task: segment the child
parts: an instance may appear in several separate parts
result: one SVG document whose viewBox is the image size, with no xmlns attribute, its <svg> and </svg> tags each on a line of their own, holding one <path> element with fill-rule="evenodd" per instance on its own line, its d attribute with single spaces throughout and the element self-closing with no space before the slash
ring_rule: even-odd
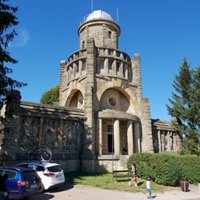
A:
<svg viewBox="0 0 200 200">
<path fill-rule="evenodd" d="M 151 192 L 152 194 L 150 183 L 150 178 L 147 178 L 146 185 L 147 192 L 148 194 L 147 198 L 151 198 Z"/>
</svg>

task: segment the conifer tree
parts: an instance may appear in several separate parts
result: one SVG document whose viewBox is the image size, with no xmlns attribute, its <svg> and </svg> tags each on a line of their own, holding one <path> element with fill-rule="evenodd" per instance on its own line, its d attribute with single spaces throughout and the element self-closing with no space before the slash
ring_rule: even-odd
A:
<svg viewBox="0 0 200 200">
<path fill-rule="evenodd" d="M 192 154 L 200 155 L 200 147 L 199 142 L 200 134 L 200 66 L 196 69 L 191 69 L 191 66 L 187 62 L 185 57 L 182 64 L 179 69 L 179 74 L 175 75 L 173 85 L 175 92 L 172 92 L 172 97 L 169 101 L 171 106 L 167 105 L 168 112 L 171 116 L 176 118 L 177 122 L 175 125 L 177 129 L 182 136 L 184 150 Z"/>
<path fill-rule="evenodd" d="M 15 14 L 19 8 L 10 6 L 7 4 L 8 0 L 1 0 L 0 3 L 0 103 L 1 103 L 3 99 L 7 96 L 10 91 L 15 88 L 19 88 L 26 85 L 26 84 L 13 79 L 8 76 L 8 74 L 12 73 L 13 71 L 9 66 L 8 68 L 8 64 L 16 64 L 18 61 L 11 57 L 9 51 L 8 53 L 7 49 L 9 46 L 9 44 L 17 34 L 13 28 L 13 26 L 15 26 L 19 23 L 17 18 Z"/>
</svg>

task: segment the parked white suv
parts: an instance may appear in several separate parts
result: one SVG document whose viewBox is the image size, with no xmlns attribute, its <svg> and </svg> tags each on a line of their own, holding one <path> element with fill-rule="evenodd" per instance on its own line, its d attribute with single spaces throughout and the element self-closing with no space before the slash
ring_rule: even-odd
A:
<svg viewBox="0 0 200 200">
<path fill-rule="evenodd" d="M 17 165 L 17 166 L 30 168 L 35 170 L 41 179 L 42 181 L 43 186 L 43 190 L 48 190 L 59 186 L 65 183 L 65 178 L 63 170 L 60 165 L 56 163 L 45 162 L 33 161 L 29 161 L 31 162 L 21 163 Z"/>
</svg>

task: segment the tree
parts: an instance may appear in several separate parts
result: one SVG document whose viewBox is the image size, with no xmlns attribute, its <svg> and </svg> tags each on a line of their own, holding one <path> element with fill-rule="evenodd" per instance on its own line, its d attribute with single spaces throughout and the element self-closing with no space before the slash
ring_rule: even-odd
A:
<svg viewBox="0 0 200 200">
<path fill-rule="evenodd" d="M 5 3 L 9 0 L 1 0 L 0 5 L 0 104 L 4 98 L 9 94 L 9 92 L 15 88 L 19 88 L 28 85 L 25 83 L 23 83 L 13 79 L 7 75 L 13 72 L 13 70 L 7 66 L 9 63 L 14 64 L 18 63 L 18 61 L 11 57 L 9 52 L 7 50 L 9 44 L 17 34 L 14 29 L 11 28 L 19 23 L 16 16 L 14 15 L 17 11 L 18 9 L 19 8 L 10 6 Z"/>
<path fill-rule="evenodd" d="M 44 93 L 43 94 L 40 100 L 41 103 L 46 104 L 53 104 L 54 102 L 58 102 L 59 100 L 59 85 L 56 86 L 52 88 L 48 91 L 47 91 Z"/>
<path fill-rule="evenodd" d="M 179 69 L 179 74 L 175 75 L 173 85 L 175 92 L 172 92 L 172 99 L 169 99 L 171 106 L 167 105 L 168 112 L 171 116 L 176 118 L 177 122 L 178 123 L 174 124 L 182 136 L 184 149 L 193 154 L 200 155 L 200 147 L 199 142 L 200 134 L 199 136 L 200 130 L 200 66 L 196 69 L 191 69 L 191 66 L 187 62 L 185 57 L 182 64 Z"/>
</svg>

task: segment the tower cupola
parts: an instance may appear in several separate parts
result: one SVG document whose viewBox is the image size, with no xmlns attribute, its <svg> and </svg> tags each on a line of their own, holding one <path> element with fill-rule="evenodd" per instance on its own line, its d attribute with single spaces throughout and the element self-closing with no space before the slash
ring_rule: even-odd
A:
<svg viewBox="0 0 200 200">
<path fill-rule="evenodd" d="M 86 48 L 86 42 L 88 38 L 93 38 L 97 47 L 105 47 L 117 49 L 118 47 L 118 38 L 120 34 L 120 29 L 119 25 L 115 22 L 109 14 L 101 10 L 96 10 L 89 14 L 84 21 L 80 26 L 78 30 L 78 34 L 80 38 L 80 49 L 82 49 Z"/>
</svg>

